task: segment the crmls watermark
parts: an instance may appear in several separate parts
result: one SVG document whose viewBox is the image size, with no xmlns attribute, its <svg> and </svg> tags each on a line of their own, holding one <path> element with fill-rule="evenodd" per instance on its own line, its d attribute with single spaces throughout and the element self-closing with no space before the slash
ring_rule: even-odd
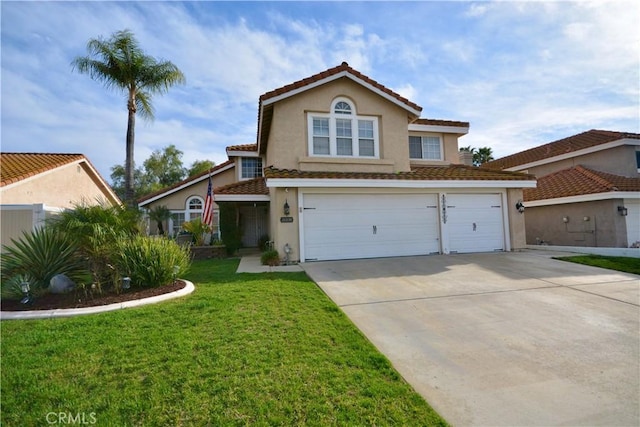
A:
<svg viewBox="0 0 640 427">
<path fill-rule="evenodd" d="M 96 424 L 97 420 L 96 413 L 92 412 L 88 413 L 84 412 L 73 413 L 69 412 L 50 412 L 46 414 L 46 422 L 50 425 L 58 424 L 61 425 L 91 425 Z"/>
</svg>

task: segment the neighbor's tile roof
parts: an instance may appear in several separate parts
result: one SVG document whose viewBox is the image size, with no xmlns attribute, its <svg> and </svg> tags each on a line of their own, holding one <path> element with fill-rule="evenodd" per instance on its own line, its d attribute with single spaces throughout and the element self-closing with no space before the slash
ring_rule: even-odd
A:
<svg viewBox="0 0 640 427">
<path fill-rule="evenodd" d="M 220 187 L 214 189 L 214 200 L 216 195 L 268 195 L 270 190 L 266 187 L 265 178 L 261 177 L 245 181 L 242 181 Z"/>
<path fill-rule="evenodd" d="M 422 107 L 410 101 L 406 98 L 391 90 L 374 80 L 349 66 L 347 62 L 342 62 L 342 64 L 309 77 L 270 91 L 260 96 L 260 103 L 274 97 L 282 95 L 294 90 L 299 89 L 345 71 L 357 78 L 371 85 L 401 102 L 413 109 L 418 111 L 422 111 Z"/>
<path fill-rule="evenodd" d="M 220 169 L 234 163 L 233 161 L 227 161 L 216 166 L 209 170 L 204 171 L 196 175 L 187 178 L 177 183 L 154 192 L 143 196 L 137 199 L 138 204 L 140 204 L 147 200 L 155 197 L 162 194 L 162 193 L 169 192 L 174 189 L 182 186 L 198 179 L 210 173 L 214 173 Z"/>
<path fill-rule="evenodd" d="M 270 167 L 264 169 L 265 178 L 306 179 L 368 179 L 391 180 L 494 180 L 525 181 L 536 180 L 533 175 L 526 174 L 515 172 L 488 170 L 481 169 L 472 166 L 458 165 L 450 165 L 448 166 L 441 166 L 415 167 L 409 172 L 387 173 L 334 172 L 326 171 L 304 171 L 284 169 L 278 169 Z"/>
<path fill-rule="evenodd" d="M 600 130 L 590 130 L 585 132 L 546 144 L 489 162 L 482 165 L 483 168 L 488 168 L 501 170 L 542 160 L 588 148 L 622 139 L 640 139 L 640 134 Z"/>
<path fill-rule="evenodd" d="M 8 185 L 39 174 L 79 160 L 83 160 L 88 161 L 83 154 L 45 153 L 0 153 L 0 186 Z"/>
<path fill-rule="evenodd" d="M 524 189 L 524 201 L 540 200 L 600 193 L 605 193 L 614 191 L 629 192 L 633 192 L 640 191 L 640 178 L 632 178 L 596 171 L 579 165 L 574 167 L 556 172 L 537 179 L 537 188 L 532 188 Z"/>
<path fill-rule="evenodd" d="M 225 147 L 227 152 L 232 151 L 241 151 L 252 152 L 257 151 L 257 144 L 245 144 L 241 145 L 237 145 Z"/>
<path fill-rule="evenodd" d="M 420 118 L 416 120 L 411 124 L 426 125 L 441 126 L 464 127 L 468 127 L 470 126 L 469 122 L 446 120 L 434 119 Z"/>
</svg>

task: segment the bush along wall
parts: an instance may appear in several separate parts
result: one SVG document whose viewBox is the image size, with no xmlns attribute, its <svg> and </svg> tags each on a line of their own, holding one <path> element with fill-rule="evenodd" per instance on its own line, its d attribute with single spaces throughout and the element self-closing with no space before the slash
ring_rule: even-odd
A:
<svg viewBox="0 0 640 427">
<path fill-rule="evenodd" d="M 226 248 L 228 256 L 234 255 L 241 246 L 241 231 L 239 225 L 239 217 L 237 204 L 232 202 L 223 202 L 219 204 L 220 214 L 220 231 L 222 240 Z"/>
</svg>

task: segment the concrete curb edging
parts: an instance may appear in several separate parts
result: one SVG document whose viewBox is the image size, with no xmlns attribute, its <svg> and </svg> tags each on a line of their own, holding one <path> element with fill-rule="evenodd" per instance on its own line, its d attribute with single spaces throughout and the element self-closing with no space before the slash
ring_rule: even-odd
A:
<svg viewBox="0 0 640 427">
<path fill-rule="evenodd" d="M 165 294 L 141 299 L 128 301 L 101 306 L 89 307 L 70 309 L 39 310 L 11 312 L 5 311 L 0 311 L 0 320 L 38 319 L 66 317 L 99 313 L 153 304 L 191 294 L 195 289 L 194 283 L 184 280 L 185 284 L 185 288 Z"/>
</svg>

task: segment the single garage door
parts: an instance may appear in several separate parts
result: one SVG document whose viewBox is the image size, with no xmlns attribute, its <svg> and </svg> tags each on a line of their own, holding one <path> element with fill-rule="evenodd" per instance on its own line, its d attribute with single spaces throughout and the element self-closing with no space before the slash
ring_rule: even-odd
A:
<svg viewBox="0 0 640 427">
<path fill-rule="evenodd" d="M 382 257 L 420 255 L 439 252 L 439 246 L 437 195 L 433 194 L 420 195 L 412 194 L 401 195 L 395 194 L 303 194 L 303 243 L 305 260 L 331 260 Z"/>
<path fill-rule="evenodd" d="M 451 253 L 464 253 L 493 251 L 505 249 L 504 236 L 504 226 L 502 208 L 502 199 L 500 194 L 447 194 L 447 224 L 449 236 L 449 249 Z"/>
</svg>

